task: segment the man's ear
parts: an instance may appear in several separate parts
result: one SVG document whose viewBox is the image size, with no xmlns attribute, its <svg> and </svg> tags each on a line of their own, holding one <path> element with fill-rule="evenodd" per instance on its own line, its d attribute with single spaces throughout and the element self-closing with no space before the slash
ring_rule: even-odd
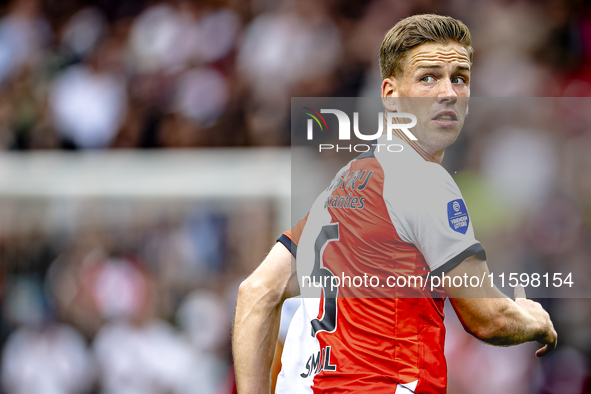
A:
<svg viewBox="0 0 591 394">
<path fill-rule="evenodd" d="M 398 83 L 394 77 L 390 77 L 382 80 L 381 91 L 381 95 L 383 104 L 385 109 L 389 112 L 397 112 L 398 102 L 397 98 L 399 97 L 398 88 Z"/>
</svg>

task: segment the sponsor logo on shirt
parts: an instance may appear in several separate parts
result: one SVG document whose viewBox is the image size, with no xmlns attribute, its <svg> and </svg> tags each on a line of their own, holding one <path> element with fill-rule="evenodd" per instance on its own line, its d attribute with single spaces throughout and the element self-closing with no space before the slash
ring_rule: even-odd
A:
<svg viewBox="0 0 591 394">
<path fill-rule="evenodd" d="M 348 171 L 341 175 L 336 177 L 328 188 L 328 189 L 333 191 L 337 189 L 347 192 L 347 191 L 352 190 L 346 195 L 331 194 L 325 202 L 324 207 L 342 208 L 349 209 L 363 209 L 365 206 L 365 197 L 354 196 L 354 193 L 364 190 L 367 186 L 374 172 L 365 170 L 361 171 L 357 170 L 358 171 Z"/>
<path fill-rule="evenodd" d="M 447 210 L 449 225 L 451 229 L 457 232 L 462 234 L 466 234 L 468 228 L 469 222 L 469 218 L 466 206 L 462 199 L 455 199 L 457 200 L 450 201 L 447 205 Z"/>
</svg>

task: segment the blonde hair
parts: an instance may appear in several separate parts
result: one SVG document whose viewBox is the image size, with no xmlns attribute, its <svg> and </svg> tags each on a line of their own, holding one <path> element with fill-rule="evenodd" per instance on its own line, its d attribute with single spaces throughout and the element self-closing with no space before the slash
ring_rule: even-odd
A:
<svg viewBox="0 0 591 394">
<path fill-rule="evenodd" d="M 432 14 L 413 15 L 400 21 L 386 33 L 380 49 L 380 67 L 382 80 L 392 76 L 395 77 L 403 71 L 403 64 L 406 59 L 407 52 L 416 47 L 422 44 L 430 42 L 445 43 L 451 41 L 457 42 L 465 46 L 468 51 L 470 62 L 472 64 L 473 49 L 471 46 L 471 38 L 469 30 L 465 24 L 458 20 L 448 16 L 443 16 Z"/>
</svg>

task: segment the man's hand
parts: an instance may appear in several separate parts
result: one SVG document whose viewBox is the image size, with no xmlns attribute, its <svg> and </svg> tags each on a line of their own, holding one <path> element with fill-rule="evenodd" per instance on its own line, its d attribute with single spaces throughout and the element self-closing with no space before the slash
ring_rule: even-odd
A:
<svg viewBox="0 0 591 394">
<path fill-rule="evenodd" d="M 514 288 L 514 293 L 515 303 L 534 319 L 539 327 L 541 327 L 541 331 L 536 340 L 544 346 L 536 351 L 536 356 L 542 357 L 550 353 L 556 347 L 557 341 L 557 335 L 549 315 L 538 302 L 535 302 L 526 298 L 526 294 L 524 289 L 520 284 Z"/>
</svg>

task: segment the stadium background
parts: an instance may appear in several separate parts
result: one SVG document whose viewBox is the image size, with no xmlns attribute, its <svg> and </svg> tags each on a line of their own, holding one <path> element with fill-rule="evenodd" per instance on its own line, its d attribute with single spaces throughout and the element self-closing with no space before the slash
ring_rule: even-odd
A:
<svg viewBox="0 0 591 394">
<path fill-rule="evenodd" d="M 475 52 L 472 97 L 591 97 L 591 5 L 584 1 L 430 1 L 274 0 L 148 1 L 17 0 L 0 4 L 0 298 L 1 389 L 3 393 L 231 393 L 233 389 L 230 342 L 230 326 L 238 283 L 260 263 L 280 232 L 290 225 L 289 97 L 379 95 L 378 49 L 384 32 L 400 19 L 414 13 L 435 12 L 460 18 L 472 30 Z M 591 281 L 591 177 L 589 122 L 581 121 L 561 131 L 499 130 L 492 125 L 464 134 L 443 163 L 455 176 L 471 208 L 473 224 L 492 261 L 515 264 L 515 269 L 542 272 L 549 263 L 576 273 L 574 280 Z M 484 346 L 464 333 L 451 310 L 448 316 L 449 393 L 589 393 L 591 305 L 590 299 L 544 299 L 559 332 L 559 347 L 551 356 L 537 361 L 533 344 L 507 349 Z M 514 209 L 510 216 L 498 215 L 486 186 L 507 185 L 505 197 Z M 589 100 L 582 99 L 573 105 L 573 113 L 587 115 Z M 516 141 L 530 148 L 525 152 L 513 150 Z"/>
</svg>

